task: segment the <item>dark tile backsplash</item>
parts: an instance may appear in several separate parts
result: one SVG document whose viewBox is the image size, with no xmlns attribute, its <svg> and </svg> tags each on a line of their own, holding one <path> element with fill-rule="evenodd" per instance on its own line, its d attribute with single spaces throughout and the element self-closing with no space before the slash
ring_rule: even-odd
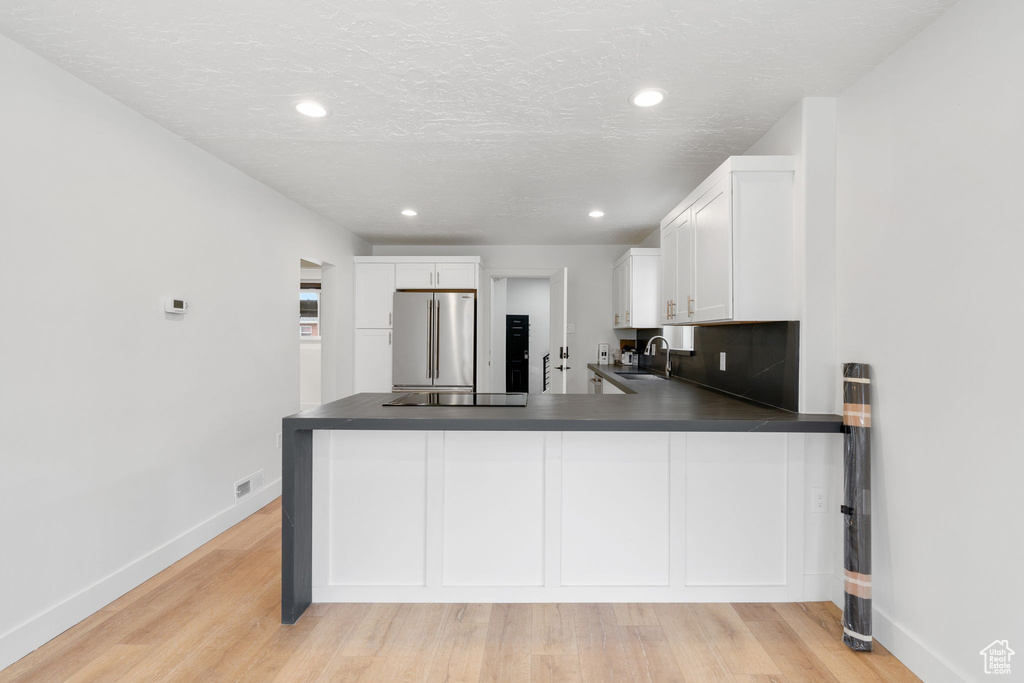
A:
<svg viewBox="0 0 1024 683">
<path fill-rule="evenodd" d="M 672 353 L 672 375 L 739 396 L 795 412 L 798 406 L 799 321 L 784 321 L 694 327 L 694 354 Z M 658 370 L 664 369 L 664 350 L 660 348 L 652 357 L 642 356 L 640 363 Z M 720 371 L 720 352 L 726 352 L 726 371 Z"/>
</svg>

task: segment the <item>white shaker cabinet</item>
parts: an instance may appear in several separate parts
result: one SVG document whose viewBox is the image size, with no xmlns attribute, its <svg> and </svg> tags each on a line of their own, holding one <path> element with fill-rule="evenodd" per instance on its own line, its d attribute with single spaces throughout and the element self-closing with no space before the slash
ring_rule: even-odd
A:
<svg viewBox="0 0 1024 683">
<path fill-rule="evenodd" d="M 398 289 L 434 289 L 435 263 L 399 263 L 395 265 L 396 270 L 395 287 Z"/>
<path fill-rule="evenodd" d="M 692 211 L 688 209 L 682 212 L 661 231 L 661 252 L 659 268 L 660 281 L 659 320 L 662 325 L 676 325 L 692 322 L 693 280 L 693 232 Z"/>
<path fill-rule="evenodd" d="M 794 320 L 798 318 L 793 269 L 793 158 L 788 156 L 742 156 L 730 158 L 662 220 L 661 295 L 659 318 L 662 324 L 671 325 L 734 321 Z"/>
<path fill-rule="evenodd" d="M 354 300 L 356 328 L 390 328 L 392 324 L 392 311 L 396 272 L 394 263 L 357 263 L 354 266 L 355 275 Z"/>
<path fill-rule="evenodd" d="M 446 289 L 478 289 L 477 275 L 478 265 L 474 263 L 446 263 L 435 263 L 435 281 L 436 287 Z"/>
<path fill-rule="evenodd" d="M 613 269 L 613 326 L 620 329 L 645 328 L 652 328 L 660 325 L 657 311 L 659 282 L 658 272 L 659 266 L 659 249 L 637 249 L 629 249 L 623 256 L 618 259 Z"/>
<path fill-rule="evenodd" d="M 461 262 L 450 262 L 433 263 L 415 262 L 401 263 L 395 265 L 396 270 L 395 285 L 397 289 L 477 289 L 477 265 L 473 263 Z"/>
<path fill-rule="evenodd" d="M 379 392 L 390 393 L 392 389 L 392 354 L 393 342 L 391 329 L 356 329 L 355 336 L 354 393 L 369 392 Z"/>
</svg>

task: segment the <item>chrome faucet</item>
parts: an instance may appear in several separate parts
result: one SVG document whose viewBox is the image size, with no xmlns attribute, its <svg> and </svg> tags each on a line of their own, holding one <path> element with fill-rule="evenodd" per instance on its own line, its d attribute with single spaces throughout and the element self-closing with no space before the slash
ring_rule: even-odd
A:
<svg viewBox="0 0 1024 683">
<path fill-rule="evenodd" d="M 665 372 L 666 377 L 670 376 L 671 372 L 670 347 L 669 341 L 664 336 L 658 335 L 650 339 L 644 352 L 644 355 L 650 355 L 655 341 L 661 339 L 665 344 L 666 357 Z"/>
</svg>

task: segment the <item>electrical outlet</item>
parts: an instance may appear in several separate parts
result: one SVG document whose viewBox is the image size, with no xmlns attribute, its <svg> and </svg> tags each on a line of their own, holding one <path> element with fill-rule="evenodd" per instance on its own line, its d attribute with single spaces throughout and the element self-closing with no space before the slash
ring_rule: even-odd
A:
<svg viewBox="0 0 1024 683">
<path fill-rule="evenodd" d="M 569 323 L 567 325 L 567 334 L 574 334 L 576 331 L 575 327 L 576 328 L 575 324 Z"/>
<path fill-rule="evenodd" d="M 720 352 L 720 371 L 726 371 L 726 352 Z"/>
<path fill-rule="evenodd" d="M 280 431 L 278 434 L 277 432 L 276 440 L 277 448 L 280 449 L 282 448 L 282 434 Z"/>
<path fill-rule="evenodd" d="M 825 513 L 827 509 L 828 493 L 828 488 L 819 487 L 817 488 L 812 488 L 811 503 L 811 513 Z"/>
</svg>

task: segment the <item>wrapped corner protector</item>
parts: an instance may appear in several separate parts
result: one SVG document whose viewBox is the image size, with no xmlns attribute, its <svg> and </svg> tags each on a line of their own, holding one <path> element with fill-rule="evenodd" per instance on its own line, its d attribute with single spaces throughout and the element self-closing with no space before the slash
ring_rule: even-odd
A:
<svg viewBox="0 0 1024 683">
<path fill-rule="evenodd" d="M 870 436 L 871 418 L 869 365 L 857 363 L 846 363 L 843 368 L 844 382 L 843 388 L 844 458 L 844 492 L 842 510 L 844 522 L 844 581 L 843 642 L 854 651 L 872 651 L 871 549 L 870 482 Z"/>
</svg>

